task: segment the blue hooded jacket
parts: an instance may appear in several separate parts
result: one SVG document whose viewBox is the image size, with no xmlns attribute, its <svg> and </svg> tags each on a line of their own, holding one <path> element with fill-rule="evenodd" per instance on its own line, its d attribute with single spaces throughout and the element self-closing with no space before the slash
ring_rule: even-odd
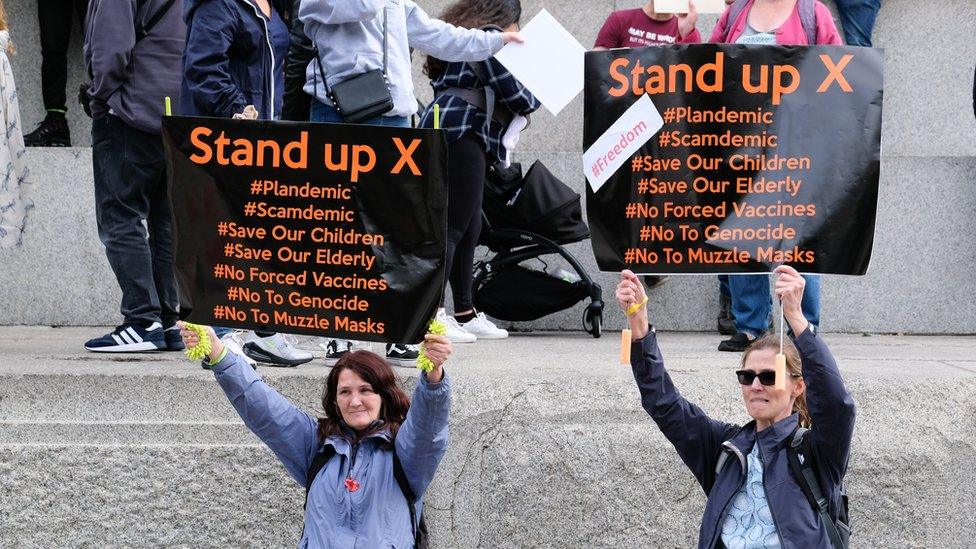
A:
<svg viewBox="0 0 976 549">
<path fill-rule="evenodd" d="M 413 548 L 414 542 L 408 503 L 394 476 L 392 443 L 411 488 L 417 496 L 416 513 L 419 518 L 423 508 L 423 497 L 447 448 L 451 399 L 451 381 L 446 372 L 438 383 L 430 383 L 423 373 L 418 381 L 405 419 L 393 441 L 387 428 L 354 442 L 344 438 L 332 436 L 323 441 L 318 438 L 316 419 L 298 408 L 263 381 L 253 369 L 238 355 L 229 352 L 212 369 L 219 384 L 247 427 L 270 448 L 296 482 L 304 488 L 312 461 L 325 445 L 331 445 L 336 452 L 312 482 L 305 511 L 305 526 L 298 547 L 305 549 L 340 549 Z M 344 483 L 347 478 L 358 479 L 362 488 L 349 491 Z"/>
<path fill-rule="evenodd" d="M 279 119 L 284 87 L 284 64 L 289 42 L 289 31 L 278 10 L 272 9 L 270 21 L 251 0 L 183 0 L 183 15 L 187 30 L 183 62 L 183 80 L 179 114 L 190 116 L 208 116 L 228 118 L 243 111 L 247 105 L 254 105 L 260 119 Z"/>
<path fill-rule="evenodd" d="M 707 500 L 699 535 L 699 549 L 712 549 L 719 546 L 722 525 L 734 497 L 742 485 L 746 474 L 747 456 L 757 442 L 760 446 L 766 496 L 783 549 L 831 549 L 831 544 L 819 515 L 815 513 L 789 469 L 787 450 L 788 440 L 799 424 L 796 413 L 757 433 L 754 421 L 742 427 L 709 418 L 699 407 L 683 398 L 673 384 L 665 368 L 654 332 L 649 334 L 632 345 L 631 363 L 644 408 L 672 444 L 705 491 Z M 801 357 L 808 409 L 813 425 L 808 436 L 812 444 L 818 469 L 818 482 L 829 504 L 831 518 L 836 518 L 841 502 L 841 487 L 847 468 L 855 419 L 855 405 L 845 386 L 829 349 L 817 335 L 807 329 L 794 340 Z M 722 451 L 728 451 L 738 459 L 730 459 L 717 476 L 715 469 Z"/>
</svg>

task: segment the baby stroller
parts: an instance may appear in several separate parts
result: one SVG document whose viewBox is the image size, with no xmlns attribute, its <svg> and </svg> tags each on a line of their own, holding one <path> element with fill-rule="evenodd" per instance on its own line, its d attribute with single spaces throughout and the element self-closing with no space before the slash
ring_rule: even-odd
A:
<svg viewBox="0 0 976 549">
<path fill-rule="evenodd" d="M 474 264 L 473 299 L 476 308 L 495 318 L 510 321 L 530 321 L 565 309 L 588 297 L 590 301 L 583 313 L 583 329 L 597 339 L 601 336 L 603 303 L 601 286 L 594 282 L 575 257 L 561 246 L 589 239 L 589 229 L 582 219 L 580 196 L 548 171 L 542 163 L 536 161 L 522 178 L 520 165 L 514 163 L 508 168 L 490 167 L 486 182 L 483 205 L 483 226 L 479 242 L 493 252 L 492 256 Z M 575 272 L 560 269 L 551 271 L 541 256 L 559 255 Z M 539 259 L 545 267 L 541 270 L 520 264 L 530 259 Z"/>
</svg>

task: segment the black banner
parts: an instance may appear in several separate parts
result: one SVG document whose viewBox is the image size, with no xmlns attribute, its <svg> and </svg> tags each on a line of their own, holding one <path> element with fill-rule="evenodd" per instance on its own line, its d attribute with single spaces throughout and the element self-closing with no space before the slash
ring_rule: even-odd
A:
<svg viewBox="0 0 976 549">
<path fill-rule="evenodd" d="M 718 45 L 693 45 L 590 52 L 585 55 L 584 150 L 588 149 L 640 96 L 649 95 L 665 124 L 596 191 L 587 188 L 587 208 L 594 252 L 601 271 L 627 269 L 650 274 L 731 273 L 768 272 L 783 262 L 806 273 L 865 274 L 871 257 L 878 193 L 883 85 L 883 51 L 869 48 Z M 621 137 L 620 148 L 635 135 Z"/>
<path fill-rule="evenodd" d="M 175 263 L 181 298 L 181 316 L 193 322 L 222 326 L 386 342 L 419 342 L 438 305 L 443 286 L 446 225 L 446 145 L 441 132 L 408 128 L 176 117 L 165 117 L 163 127 L 175 224 L 176 254 Z"/>
</svg>

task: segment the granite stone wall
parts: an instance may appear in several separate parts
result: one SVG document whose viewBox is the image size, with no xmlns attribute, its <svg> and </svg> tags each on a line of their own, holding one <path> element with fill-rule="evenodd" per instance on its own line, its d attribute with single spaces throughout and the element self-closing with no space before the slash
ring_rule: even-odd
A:
<svg viewBox="0 0 976 549">
<path fill-rule="evenodd" d="M 976 127 L 972 107 L 973 66 L 976 59 L 976 4 L 970 0 L 946 0 L 935 5 L 907 0 L 885 0 L 874 34 L 875 45 L 885 49 L 886 86 L 884 102 L 882 171 L 875 248 L 871 267 L 866 277 L 828 277 L 823 288 L 823 328 L 828 331 L 862 332 L 976 333 L 976 301 L 969 272 L 976 263 L 976 241 L 972 237 L 971 221 L 976 213 Z M 76 149 L 30 150 L 30 160 L 37 192 L 35 218 L 22 249 L 0 253 L 0 324 L 117 324 L 119 293 L 94 229 L 88 120 L 71 103 L 69 119 Z M 526 164 L 540 158 L 559 177 L 582 192 L 584 181 L 579 169 L 582 122 L 581 94 L 557 118 L 541 110 L 523 135 L 517 159 Z M 713 277 L 674 277 L 651 296 L 651 308 L 662 312 L 661 328 L 676 330 L 713 330 L 717 308 L 717 284 Z M 31 0 L 6 0 L 8 14 L 18 53 L 12 58 L 26 130 L 31 130 L 42 119 L 36 8 Z M 602 0 L 583 2 L 530 0 L 522 3 L 526 19 L 545 6 L 585 45 L 590 47 L 607 12 L 640 3 Z M 519 323 L 515 329 L 580 329 L 583 304 L 532 323 Z M 80 33 L 76 27 L 69 57 L 69 91 L 81 80 Z M 593 274 L 597 271 L 588 242 L 569 247 Z M 414 75 L 419 97 L 430 100 L 429 86 L 419 71 L 424 57 L 416 55 Z M 419 3 L 432 14 L 438 14 L 448 2 L 423 0 Z M 698 27 L 707 38 L 717 17 L 701 16 Z M 597 274 L 609 298 L 614 276 Z M 613 318 L 607 318 L 609 328 L 617 327 Z"/>
</svg>

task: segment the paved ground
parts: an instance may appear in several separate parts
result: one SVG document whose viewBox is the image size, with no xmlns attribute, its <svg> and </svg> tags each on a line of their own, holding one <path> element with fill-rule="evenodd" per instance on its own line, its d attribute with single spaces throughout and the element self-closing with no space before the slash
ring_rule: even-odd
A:
<svg viewBox="0 0 976 549">
<path fill-rule="evenodd" d="M 0 374 L 50 373 L 147 375 L 207 373 L 197 368 L 180 353 L 128 354 L 101 354 L 84 351 L 83 344 L 88 338 L 108 332 L 109 328 L 0 327 Z M 514 333 L 508 340 L 483 341 L 467 345 L 457 345 L 450 367 L 461 375 L 475 372 L 499 375 L 526 375 L 525 368 L 531 368 L 534 376 L 557 376 L 571 372 L 577 375 L 603 375 L 621 370 L 617 363 L 619 334 L 607 333 L 600 340 L 575 332 Z M 961 378 L 976 377 L 976 336 L 916 336 L 825 334 L 825 338 L 835 355 L 846 378 L 888 377 Z M 694 370 L 733 369 L 738 355 L 714 350 L 722 337 L 713 333 L 661 333 L 659 339 L 669 367 Z M 316 360 L 297 368 L 261 368 L 262 374 L 270 376 L 324 376 L 328 370 L 323 363 L 324 352 L 313 338 L 301 338 L 300 345 L 315 352 Z M 412 369 L 400 369 L 404 375 L 416 375 Z M 382 351 L 381 344 L 372 344 L 373 351 Z"/>
</svg>

